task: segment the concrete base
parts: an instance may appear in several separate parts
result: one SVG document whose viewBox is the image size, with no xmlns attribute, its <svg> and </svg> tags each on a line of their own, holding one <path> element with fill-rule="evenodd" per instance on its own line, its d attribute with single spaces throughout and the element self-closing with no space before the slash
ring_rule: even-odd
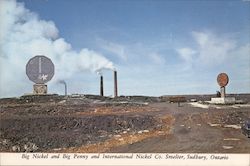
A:
<svg viewBox="0 0 250 166">
<path fill-rule="evenodd" d="M 214 104 L 235 104 L 236 100 L 235 97 L 223 97 L 219 98 L 211 98 L 211 102 L 209 103 Z"/>
<path fill-rule="evenodd" d="M 40 95 L 48 94 L 47 93 L 47 85 L 43 84 L 34 84 L 33 87 L 33 94 Z"/>
</svg>

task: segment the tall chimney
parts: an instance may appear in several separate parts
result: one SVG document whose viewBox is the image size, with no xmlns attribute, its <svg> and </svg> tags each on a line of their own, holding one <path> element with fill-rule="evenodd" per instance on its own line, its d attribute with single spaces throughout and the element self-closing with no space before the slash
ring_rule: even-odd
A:
<svg viewBox="0 0 250 166">
<path fill-rule="evenodd" d="M 66 81 L 64 85 L 65 87 L 65 96 L 67 96 L 67 86 Z"/>
<path fill-rule="evenodd" d="M 100 96 L 103 96 L 104 95 L 103 90 L 103 76 L 101 74 L 100 79 Z"/>
<path fill-rule="evenodd" d="M 65 94 L 66 97 L 67 95 L 67 83 L 63 80 L 59 80 L 58 83 L 63 84 L 64 84 Z"/>
<path fill-rule="evenodd" d="M 115 69 L 114 74 L 114 97 L 117 97 L 118 96 L 118 92 L 117 81 L 117 72 Z"/>
</svg>

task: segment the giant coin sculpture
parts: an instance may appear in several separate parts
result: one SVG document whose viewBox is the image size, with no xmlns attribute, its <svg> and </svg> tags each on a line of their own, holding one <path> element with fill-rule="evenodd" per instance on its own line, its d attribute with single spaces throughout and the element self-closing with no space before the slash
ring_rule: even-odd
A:
<svg viewBox="0 0 250 166">
<path fill-rule="evenodd" d="M 219 84 L 221 93 L 221 97 L 225 97 L 226 95 L 225 88 L 229 81 L 228 75 L 225 73 L 220 73 L 217 77 L 217 83 Z"/>
<path fill-rule="evenodd" d="M 30 59 L 26 65 L 26 74 L 31 81 L 35 83 L 33 86 L 33 93 L 36 94 L 47 94 L 47 86 L 48 85 L 44 84 L 51 80 L 54 75 L 54 65 L 52 61 L 47 57 L 42 55 L 38 55 Z"/>
</svg>

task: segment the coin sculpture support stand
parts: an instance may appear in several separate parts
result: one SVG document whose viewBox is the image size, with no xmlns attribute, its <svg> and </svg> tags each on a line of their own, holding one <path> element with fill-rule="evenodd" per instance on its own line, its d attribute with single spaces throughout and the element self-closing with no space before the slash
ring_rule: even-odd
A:
<svg viewBox="0 0 250 166">
<path fill-rule="evenodd" d="M 213 98 L 211 98 L 211 102 L 209 103 L 216 104 L 235 104 L 235 97 L 226 97 L 226 85 L 228 84 L 229 80 L 228 75 L 225 73 L 220 73 L 217 77 L 217 81 L 220 87 L 221 97 Z"/>
<path fill-rule="evenodd" d="M 42 55 L 37 55 L 29 60 L 26 66 L 26 74 L 31 81 L 35 83 L 33 86 L 33 94 L 36 95 L 42 95 L 47 94 L 47 86 L 48 85 L 44 84 L 51 80 L 54 75 L 54 65 L 52 61 L 47 57 Z"/>
<path fill-rule="evenodd" d="M 220 86 L 221 98 L 225 98 L 226 96 L 225 86 L 222 86 L 221 88 Z"/>
<path fill-rule="evenodd" d="M 47 93 L 47 85 L 45 84 L 34 84 L 33 87 L 33 94 L 40 95 L 48 94 Z"/>
</svg>

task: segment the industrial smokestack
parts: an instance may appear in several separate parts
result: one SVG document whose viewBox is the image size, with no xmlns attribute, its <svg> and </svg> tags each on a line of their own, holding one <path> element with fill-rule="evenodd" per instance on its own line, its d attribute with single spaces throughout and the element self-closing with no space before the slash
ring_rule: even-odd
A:
<svg viewBox="0 0 250 166">
<path fill-rule="evenodd" d="M 100 79 L 100 96 L 103 96 L 104 95 L 103 90 L 103 76 L 101 74 Z"/>
<path fill-rule="evenodd" d="M 118 96 L 118 92 L 117 81 L 117 72 L 118 71 L 114 70 L 114 97 L 117 97 Z"/>
<path fill-rule="evenodd" d="M 65 94 L 66 97 L 67 95 L 67 85 L 65 81 L 63 80 L 59 80 L 58 83 L 64 84 Z"/>
</svg>

